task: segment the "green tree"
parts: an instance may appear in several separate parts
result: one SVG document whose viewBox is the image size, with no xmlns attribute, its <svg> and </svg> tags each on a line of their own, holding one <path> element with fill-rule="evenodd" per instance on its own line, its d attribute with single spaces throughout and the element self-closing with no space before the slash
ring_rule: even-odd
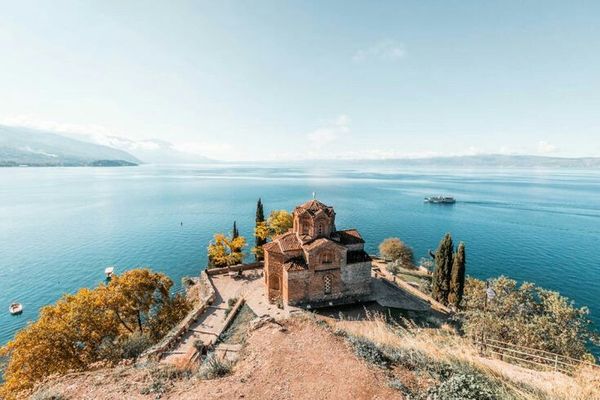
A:
<svg viewBox="0 0 600 400">
<path fill-rule="evenodd" d="M 465 281 L 465 271 L 466 263 L 465 246 L 463 242 L 461 242 L 458 247 L 456 254 L 454 255 L 451 273 L 450 290 L 448 297 L 448 302 L 459 308 L 463 296 Z"/>
<path fill-rule="evenodd" d="M 443 304 L 448 304 L 448 296 L 450 289 L 450 282 L 453 259 L 453 244 L 451 236 L 448 232 L 439 244 L 435 254 L 435 265 L 432 280 L 432 297 Z"/>
<path fill-rule="evenodd" d="M 237 228 L 236 221 L 234 221 L 232 231 L 232 239 L 239 237 L 239 230 Z"/>
<path fill-rule="evenodd" d="M 398 238 L 386 238 L 379 246 L 380 255 L 385 259 L 394 262 L 398 261 L 402 266 L 409 267 L 414 267 L 414 257 L 412 249 Z"/>
<path fill-rule="evenodd" d="M 266 242 L 266 238 L 259 234 L 255 234 L 255 246 L 252 250 L 255 256 L 255 260 L 259 261 L 263 259 L 263 254 L 262 247 Z M 256 214 L 255 223 L 255 232 L 257 232 L 260 226 L 265 224 L 265 220 L 264 213 L 263 204 L 260 197 L 257 202 Z"/>
<path fill-rule="evenodd" d="M 467 336 L 478 340 L 483 337 L 560 354 L 578 359 L 593 361 L 594 357 L 589 353 L 587 344 L 598 340 L 600 335 L 594 330 L 587 307 L 576 308 L 572 301 L 556 292 L 547 290 L 526 282 L 520 285 L 514 280 L 502 276 L 489 281 L 489 287 L 496 295 L 490 299 L 486 293 L 486 282 L 468 277 L 466 281 L 461 315 L 463 320 L 462 328 Z"/>
</svg>

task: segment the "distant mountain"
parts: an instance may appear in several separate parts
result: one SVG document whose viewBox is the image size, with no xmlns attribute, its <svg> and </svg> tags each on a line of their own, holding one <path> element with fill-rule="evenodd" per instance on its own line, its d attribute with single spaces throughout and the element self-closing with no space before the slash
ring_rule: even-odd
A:
<svg viewBox="0 0 600 400">
<path fill-rule="evenodd" d="M 188 164 L 213 163 L 217 161 L 208 158 L 201 155 L 183 152 L 176 149 L 172 143 L 163 140 L 155 139 L 141 140 L 137 141 L 115 136 L 99 135 L 89 135 L 80 137 L 85 139 L 84 140 L 122 150 L 127 152 L 146 163 L 159 164 Z"/>
<path fill-rule="evenodd" d="M 381 159 L 379 160 L 366 159 L 360 160 L 321 160 L 299 161 L 300 164 L 308 163 L 323 166 L 330 165 L 354 167 L 384 166 L 408 168 L 413 167 L 454 168 L 553 168 L 586 169 L 593 169 L 600 168 L 600 157 L 588 157 L 576 158 L 554 157 L 527 155 L 506 155 L 490 154 L 488 155 L 460 156 L 444 157 L 416 158 Z"/>
<path fill-rule="evenodd" d="M 0 125 L 0 166 L 16 166 L 20 165 L 41 166 L 126 166 L 139 164 L 141 160 L 124 151 L 101 145 L 86 142 L 67 137 L 51 132 L 28 128 Z"/>
<path fill-rule="evenodd" d="M 584 169 L 591 168 L 600 168 L 600 157 L 569 158 L 527 155 L 504 155 L 492 154 L 490 155 L 458 156 L 456 157 L 443 157 L 416 159 L 392 160 L 386 160 L 391 163 L 401 163 L 414 166 L 453 167 L 483 167 L 506 168 L 580 168 Z"/>
</svg>

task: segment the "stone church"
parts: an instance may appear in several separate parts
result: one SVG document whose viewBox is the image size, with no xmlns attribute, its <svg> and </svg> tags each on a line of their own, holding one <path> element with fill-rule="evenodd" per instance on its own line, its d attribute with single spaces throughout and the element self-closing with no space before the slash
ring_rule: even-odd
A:
<svg viewBox="0 0 600 400">
<path fill-rule="evenodd" d="M 317 307 L 357 302 L 367 298 L 371 291 L 371 259 L 364 250 L 364 241 L 357 229 L 336 230 L 334 209 L 316 200 L 312 200 L 295 208 L 293 215 L 293 229 L 274 238 L 273 241 L 264 245 L 264 273 L 267 297 L 271 303 L 281 301 L 287 304 L 308 307 Z"/>
</svg>

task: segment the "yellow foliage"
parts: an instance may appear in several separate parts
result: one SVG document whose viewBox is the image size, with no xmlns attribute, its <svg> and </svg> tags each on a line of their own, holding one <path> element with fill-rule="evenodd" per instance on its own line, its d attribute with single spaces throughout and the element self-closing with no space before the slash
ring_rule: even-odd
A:
<svg viewBox="0 0 600 400">
<path fill-rule="evenodd" d="M 213 241 L 208 245 L 208 256 L 212 266 L 217 267 L 223 267 L 235 265 L 241 263 L 243 260 L 243 248 L 246 247 L 246 240 L 242 235 L 232 239 L 227 237 L 223 233 L 218 233 L 214 235 Z"/>
<path fill-rule="evenodd" d="M 32 388 L 35 383 L 52 374 L 63 374 L 71 370 L 84 370 L 92 363 L 103 360 L 114 361 L 121 357 L 120 345 L 135 331 L 150 331 L 148 336 L 158 340 L 156 332 L 164 333 L 180 320 L 190 307 L 187 301 L 179 296 L 169 297 L 169 291 L 173 282 L 164 275 L 144 269 L 129 271 L 120 276 L 115 276 L 108 285 L 101 285 L 94 289 L 83 289 L 72 295 L 66 295 L 55 304 L 43 308 L 37 321 L 31 323 L 16 334 L 15 338 L 6 345 L 2 352 L 10 357 L 4 375 L 5 382 L 0 388 L 0 398 L 13 399 Z"/>
<path fill-rule="evenodd" d="M 275 210 L 277 211 L 272 211 L 266 222 L 258 222 L 254 231 L 255 236 L 263 240 L 271 239 L 276 236 L 286 232 L 293 227 L 293 218 L 292 214 L 285 210 Z"/>
<path fill-rule="evenodd" d="M 276 236 L 280 234 L 284 233 L 291 229 L 293 225 L 293 218 L 292 214 L 285 210 L 275 210 L 277 211 L 272 211 L 267 221 L 267 223 L 272 233 L 272 236 Z"/>
</svg>

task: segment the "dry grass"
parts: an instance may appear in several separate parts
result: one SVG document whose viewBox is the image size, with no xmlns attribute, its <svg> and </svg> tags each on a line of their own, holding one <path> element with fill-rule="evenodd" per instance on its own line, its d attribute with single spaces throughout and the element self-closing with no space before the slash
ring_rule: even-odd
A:
<svg viewBox="0 0 600 400">
<path fill-rule="evenodd" d="M 332 322 L 332 328 L 359 337 L 365 338 L 382 347 L 419 351 L 440 362 L 457 363 L 465 364 L 481 372 L 491 379 L 501 383 L 521 398 L 528 400 L 539 400 L 543 399 L 560 400 L 600 400 L 600 369 L 585 368 L 578 371 L 572 377 L 556 372 L 546 372 L 534 371 L 498 360 L 481 357 L 477 349 L 467 340 L 457 335 L 450 326 L 445 326 L 440 329 L 425 329 L 414 327 L 407 329 L 397 326 L 393 326 L 386 322 L 382 316 L 373 315 L 366 321 L 354 321 L 344 320 Z"/>
</svg>

